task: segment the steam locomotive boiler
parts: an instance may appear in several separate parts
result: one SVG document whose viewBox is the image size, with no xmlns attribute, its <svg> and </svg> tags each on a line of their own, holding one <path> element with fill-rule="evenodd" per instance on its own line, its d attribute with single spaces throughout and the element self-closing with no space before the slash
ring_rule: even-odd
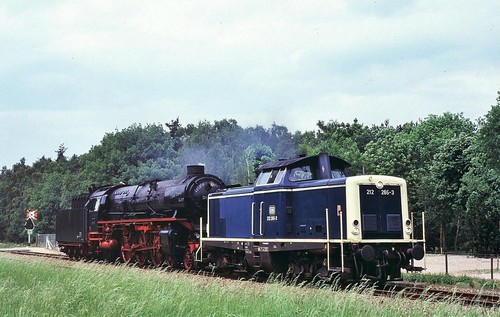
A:
<svg viewBox="0 0 500 317">
<path fill-rule="evenodd" d="M 192 265 L 192 252 L 199 248 L 199 238 L 195 224 L 206 215 L 207 198 L 209 194 L 225 187 L 223 181 L 217 177 L 204 172 L 204 166 L 187 166 L 187 177 L 175 180 L 151 180 L 138 185 L 127 185 L 123 184 L 89 189 L 89 193 L 72 198 L 72 209 L 60 210 L 57 215 L 56 238 L 62 251 L 75 258 L 86 257 L 114 260 L 120 257 L 126 263 L 134 261 L 141 265 L 149 261 L 154 265 L 159 265 L 164 262 L 174 266 L 182 263 L 189 270 Z"/>
</svg>

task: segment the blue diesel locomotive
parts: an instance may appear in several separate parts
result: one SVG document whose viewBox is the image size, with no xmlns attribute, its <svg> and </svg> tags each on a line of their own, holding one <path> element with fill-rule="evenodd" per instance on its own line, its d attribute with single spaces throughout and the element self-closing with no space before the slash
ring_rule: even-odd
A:
<svg viewBox="0 0 500 317">
<path fill-rule="evenodd" d="M 258 176 L 254 185 L 245 187 L 223 189 L 209 195 L 207 218 L 200 221 L 200 247 L 195 254 L 195 261 L 217 268 L 237 268 L 252 272 L 259 270 L 309 277 L 319 276 L 323 277 L 339 275 L 346 280 L 358 280 L 365 278 L 380 280 L 398 280 L 401 276 L 401 270 L 421 270 L 412 264 L 413 260 L 421 260 L 424 256 L 425 239 L 414 238 L 412 218 L 408 210 L 406 182 L 401 178 L 377 175 L 347 176 L 348 163 L 337 157 L 321 154 L 316 156 L 302 157 L 265 164 L 260 167 Z"/>
</svg>

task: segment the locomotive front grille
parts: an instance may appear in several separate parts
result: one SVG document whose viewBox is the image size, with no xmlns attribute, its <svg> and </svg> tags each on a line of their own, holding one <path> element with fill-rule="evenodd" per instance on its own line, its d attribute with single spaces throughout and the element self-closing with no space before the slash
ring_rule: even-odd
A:
<svg viewBox="0 0 500 317">
<path fill-rule="evenodd" d="M 399 214 L 387 214 L 386 217 L 386 221 L 387 231 L 394 232 L 402 232 L 402 224 L 401 215 Z"/>
<path fill-rule="evenodd" d="M 363 223 L 362 221 L 363 227 L 363 231 L 376 231 L 378 227 L 377 220 L 377 215 L 375 214 L 363 214 L 362 216 Z"/>
</svg>

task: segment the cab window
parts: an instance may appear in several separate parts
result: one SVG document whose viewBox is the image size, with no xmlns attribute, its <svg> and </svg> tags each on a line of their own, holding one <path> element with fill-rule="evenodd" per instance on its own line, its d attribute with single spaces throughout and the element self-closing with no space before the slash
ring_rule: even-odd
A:
<svg viewBox="0 0 500 317">
<path fill-rule="evenodd" d="M 345 177 L 345 175 L 343 171 L 338 169 L 335 169 L 331 171 L 332 177 L 333 178 L 340 178 Z"/>
<path fill-rule="evenodd" d="M 271 172 L 272 171 L 264 171 L 260 173 L 256 181 L 256 186 L 262 185 L 267 183 L 268 178 L 269 180 L 269 176 Z"/>
<path fill-rule="evenodd" d="M 86 204 L 87 209 L 90 211 L 99 211 L 100 203 L 101 198 L 100 197 L 98 198 L 94 198 L 89 200 Z"/>
<path fill-rule="evenodd" d="M 259 176 L 256 181 L 256 186 L 268 184 L 276 184 L 280 183 L 285 173 L 286 169 L 272 169 L 274 170 L 263 171 Z"/>
<path fill-rule="evenodd" d="M 298 167 L 292 168 L 289 178 L 290 181 L 295 182 L 314 179 L 313 174 L 311 171 L 311 167 L 309 166 L 302 166 Z"/>
</svg>

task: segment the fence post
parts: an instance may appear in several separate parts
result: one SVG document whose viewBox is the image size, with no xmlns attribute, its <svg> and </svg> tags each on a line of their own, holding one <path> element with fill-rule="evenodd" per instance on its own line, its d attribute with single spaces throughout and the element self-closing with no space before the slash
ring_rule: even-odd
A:
<svg viewBox="0 0 500 317">
<path fill-rule="evenodd" d="M 493 258 L 493 254 L 491 254 L 491 278 L 493 281 L 494 277 L 494 273 Z"/>
<path fill-rule="evenodd" d="M 448 254 L 446 248 L 445 250 L 445 272 L 447 276 L 448 274 Z"/>
</svg>

